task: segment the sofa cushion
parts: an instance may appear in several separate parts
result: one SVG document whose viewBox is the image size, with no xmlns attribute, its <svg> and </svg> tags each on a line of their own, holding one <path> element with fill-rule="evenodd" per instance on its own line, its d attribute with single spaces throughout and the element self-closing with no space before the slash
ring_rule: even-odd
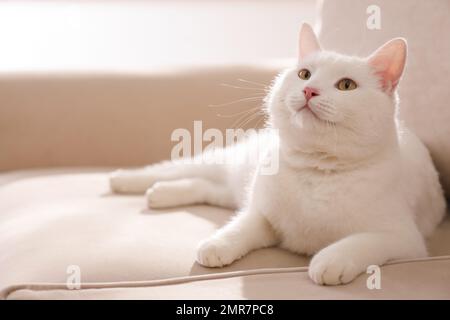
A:
<svg viewBox="0 0 450 320">
<path fill-rule="evenodd" d="M 0 289 L 9 285 L 28 282 L 54 282 L 65 283 L 68 276 L 67 271 L 69 266 L 79 266 L 82 282 L 105 282 L 148 280 L 258 268 L 304 266 L 308 264 L 308 259 L 280 249 L 270 248 L 257 251 L 228 267 L 217 269 L 204 268 L 195 262 L 196 247 L 199 241 L 207 237 L 228 220 L 232 213 L 226 209 L 204 206 L 195 206 L 156 211 L 146 209 L 144 196 L 126 196 L 112 195 L 109 191 L 107 174 L 103 172 L 76 173 L 73 169 L 65 173 L 59 169 L 54 171 L 50 170 L 11 173 L 0 176 L 0 263 Z"/>
<path fill-rule="evenodd" d="M 55 169 L 51 170 L 20 171 L 0 175 L 0 265 L 0 290 L 13 285 L 28 283 L 56 283 L 65 284 L 70 274 L 71 266 L 80 267 L 81 283 L 113 283 L 127 281 L 151 281 L 237 271 L 270 268 L 304 267 L 308 265 L 308 258 L 294 254 L 278 248 L 269 248 L 256 251 L 225 268 L 205 268 L 194 262 L 197 243 L 211 234 L 228 220 L 232 214 L 229 210 L 206 206 L 194 206 L 155 211 L 146 209 L 143 196 L 124 196 L 111 194 L 108 185 L 107 172 L 111 169 Z M 429 241 L 430 255 L 450 255 L 450 221 L 448 218 Z"/>
<path fill-rule="evenodd" d="M 26 285 L 11 287 L 3 292 L 3 298 L 10 299 L 184 299 L 188 298 L 193 299 L 294 299 L 450 299 L 450 256 L 445 257 L 410 260 L 387 264 L 381 268 L 379 287 L 370 289 L 366 285 L 370 275 L 362 275 L 349 284 L 341 286 L 317 286 L 308 278 L 307 267 L 283 268 L 223 273 L 157 281 L 153 281 L 118 283 L 105 283 L 91 284 L 76 290 L 70 290 L 62 285 Z"/>
</svg>

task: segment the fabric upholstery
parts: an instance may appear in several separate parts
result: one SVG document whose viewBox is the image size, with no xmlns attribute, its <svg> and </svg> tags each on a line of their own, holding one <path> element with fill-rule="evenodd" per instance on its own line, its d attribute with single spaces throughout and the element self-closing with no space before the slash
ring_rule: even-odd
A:
<svg viewBox="0 0 450 320">
<path fill-rule="evenodd" d="M 216 128 L 223 130 L 245 122 L 242 112 L 261 104 L 264 88 L 282 68 L 278 63 L 262 65 L 241 67 L 237 66 L 201 68 L 146 74 L 38 74 L 0 75 L 0 163 L 0 171 L 41 167 L 70 166 L 139 166 L 170 158 L 171 148 L 176 144 L 170 140 L 172 132 L 179 127 L 193 131 L 193 120 L 203 120 L 203 129 Z M 259 122 L 259 117 L 248 123 L 247 127 L 255 126 Z M 245 89 L 233 88 L 225 85 L 252 88 L 256 89 Z M 250 97 L 260 97 L 253 100 L 235 101 Z M 241 79 L 259 83 L 257 84 L 239 81 Z"/>
<path fill-rule="evenodd" d="M 203 267 L 195 262 L 195 250 L 199 241 L 207 237 L 230 218 L 231 212 L 225 209 L 203 206 L 176 208 L 169 210 L 150 211 L 146 208 L 144 196 L 120 196 L 110 194 L 105 173 L 84 173 L 52 174 L 48 171 L 41 171 L 42 176 L 23 177 L 5 184 L 0 187 L 0 264 L 0 288 L 13 284 L 28 282 L 65 282 L 67 278 L 67 268 L 71 265 L 79 265 L 83 282 L 148 280 L 256 268 L 306 266 L 309 260 L 280 249 L 265 249 L 251 254 L 246 258 L 226 268 L 212 269 Z"/>
<path fill-rule="evenodd" d="M 67 271 L 69 266 L 80 266 L 82 285 L 93 283 L 108 283 L 114 287 L 119 282 L 128 282 L 153 281 L 247 270 L 252 274 L 264 268 L 275 268 L 273 277 L 264 278 L 267 283 L 276 286 L 280 277 L 276 272 L 283 272 L 283 268 L 307 266 L 309 259 L 277 248 L 257 250 L 228 267 L 216 269 L 205 268 L 195 263 L 195 253 L 198 242 L 211 234 L 228 220 L 232 214 L 229 210 L 205 206 L 186 207 L 163 210 L 147 210 L 143 196 L 126 196 L 114 195 L 109 192 L 106 173 L 110 168 L 81 170 L 69 169 L 22 171 L 0 175 L 0 259 L 0 290 L 16 285 L 39 283 L 58 283 L 64 287 L 68 277 Z M 199 294 L 184 295 L 182 291 L 170 293 L 170 288 L 147 292 L 125 293 L 106 290 L 99 291 L 99 297 L 152 298 L 172 297 L 199 298 L 206 296 L 206 287 L 219 285 L 220 281 L 215 284 L 200 283 L 189 285 L 197 288 L 205 284 L 204 289 L 199 289 Z M 450 255 L 450 219 L 447 219 L 428 242 L 430 254 L 434 256 Z M 56 298 L 60 293 L 62 298 L 96 298 L 92 292 L 67 293 L 59 292 L 21 291 L 11 298 Z M 424 273 L 423 277 L 433 282 L 424 283 L 425 288 L 432 287 L 441 274 L 443 283 L 436 287 L 441 288 L 446 284 L 450 289 L 450 282 L 445 282 L 449 273 L 438 271 L 441 265 L 430 264 L 429 268 L 420 269 L 417 273 Z M 210 298 L 223 297 L 230 291 L 230 297 L 241 298 L 247 297 L 245 292 L 237 293 L 241 285 L 239 282 L 253 277 L 226 281 L 222 296 L 218 293 Z M 293 282 L 290 288 L 308 282 L 305 274 L 297 274 L 300 282 Z M 305 297 L 307 291 L 289 291 L 292 297 Z M 355 288 L 354 297 L 365 297 L 365 292 L 360 296 Z M 396 286 L 400 286 L 404 278 L 399 278 Z M 329 296 L 328 289 L 324 288 L 325 297 Z M 253 297 L 265 297 L 263 292 Z M 308 283 L 305 288 L 316 288 Z M 410 264 L 401 270 L 410 270 Z M 401 291 L 399 287 L 390 294 Z M 344 297 L 345 290 L 337 296 Z M 439 288 L 436 294 L 441 297 Z"/>
<path fill-rule="evenodd" d="M 362 299 L 450 299 L 450 256 L 440 258 L 414 261 L 407 261 L 383 266 L 381 270 L 380 289 L 368 289 L 367 282 L 369 275 L 362 275 L 353 282 L 343 286 L 317 286 L 309 278 L 307 274 L 307 268 L 290 268 L 228 273 L 219 275 L 211 275 L 146 282 L 110 283 L 95 284 L 79 290 L 70 290 L 60 285 L 31 285 L 14 287 L 4 292 L 4 298 L 11 299 L 184 299 L 188 297 L 199 300 L 210 299 Z"/>
</svg>

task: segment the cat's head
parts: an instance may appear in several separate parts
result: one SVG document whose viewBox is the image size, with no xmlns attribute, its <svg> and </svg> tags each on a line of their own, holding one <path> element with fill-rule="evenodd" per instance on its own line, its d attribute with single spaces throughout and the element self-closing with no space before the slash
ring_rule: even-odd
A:
<svg viewBox="0 0 450 320">
<path fill-rule="evenodd" d="M 353 157 L 368 156 L 378 148 L 395 138 L 396 89 L 405 65 L 407 48 L 405 40 L 399 38 L 389 41 L 368 57 L 364 58 L 343 55 L 322 50 L 310 25 L 304 24 L 300 32 L 298 65 L 283 72 L 275 81 L 271 91 L 267 98 L 267 107 L 270 118 L 271 125 L 279 130 L 282 141 L 291 147 L 310 152 L 336 153 L 336 155 Z"/>
</svg>

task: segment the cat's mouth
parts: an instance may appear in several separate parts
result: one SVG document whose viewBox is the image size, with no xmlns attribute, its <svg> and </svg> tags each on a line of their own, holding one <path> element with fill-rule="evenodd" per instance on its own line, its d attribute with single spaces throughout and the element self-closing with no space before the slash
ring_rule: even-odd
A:
<svg viewBox="0 0 450 320">
<path fill-rule="evenodd" d="M 314 111 L 308 103 L 306 103 L 306 104 L 297 110 L 297 113 L 303 112 L 307 112 L 312 114 L 316 119 L 321 120 L 322 120 Z"/>
</svg>

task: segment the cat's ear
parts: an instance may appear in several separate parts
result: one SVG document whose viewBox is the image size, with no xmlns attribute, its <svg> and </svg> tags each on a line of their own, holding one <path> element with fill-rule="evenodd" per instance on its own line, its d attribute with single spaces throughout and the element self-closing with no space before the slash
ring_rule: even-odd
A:
<svg viewBox="0 0 450 320">
<path fill-rule="evenodd" d="M 398 84 L 403 72 L 406 61 L 407 51 L 407 43 L 405 39 L 401 38 L 396 38 L 387 42 L 368 57 L 368 62 L 375 70 L 377 74 L 381 76 L 382 84 L 384 90 L 390 93 L 393 92 Z"/>
<path fill-rule="evenodd" d="M 303 23 L 301 27 L 300 33 L 299 36 L 299 61 L 303 61 L 306 57 L 313 53 L 317 52 L 321 50 L 318 40 L 313 30 L 309 24 L 305 23 Z"/>
</svg>

